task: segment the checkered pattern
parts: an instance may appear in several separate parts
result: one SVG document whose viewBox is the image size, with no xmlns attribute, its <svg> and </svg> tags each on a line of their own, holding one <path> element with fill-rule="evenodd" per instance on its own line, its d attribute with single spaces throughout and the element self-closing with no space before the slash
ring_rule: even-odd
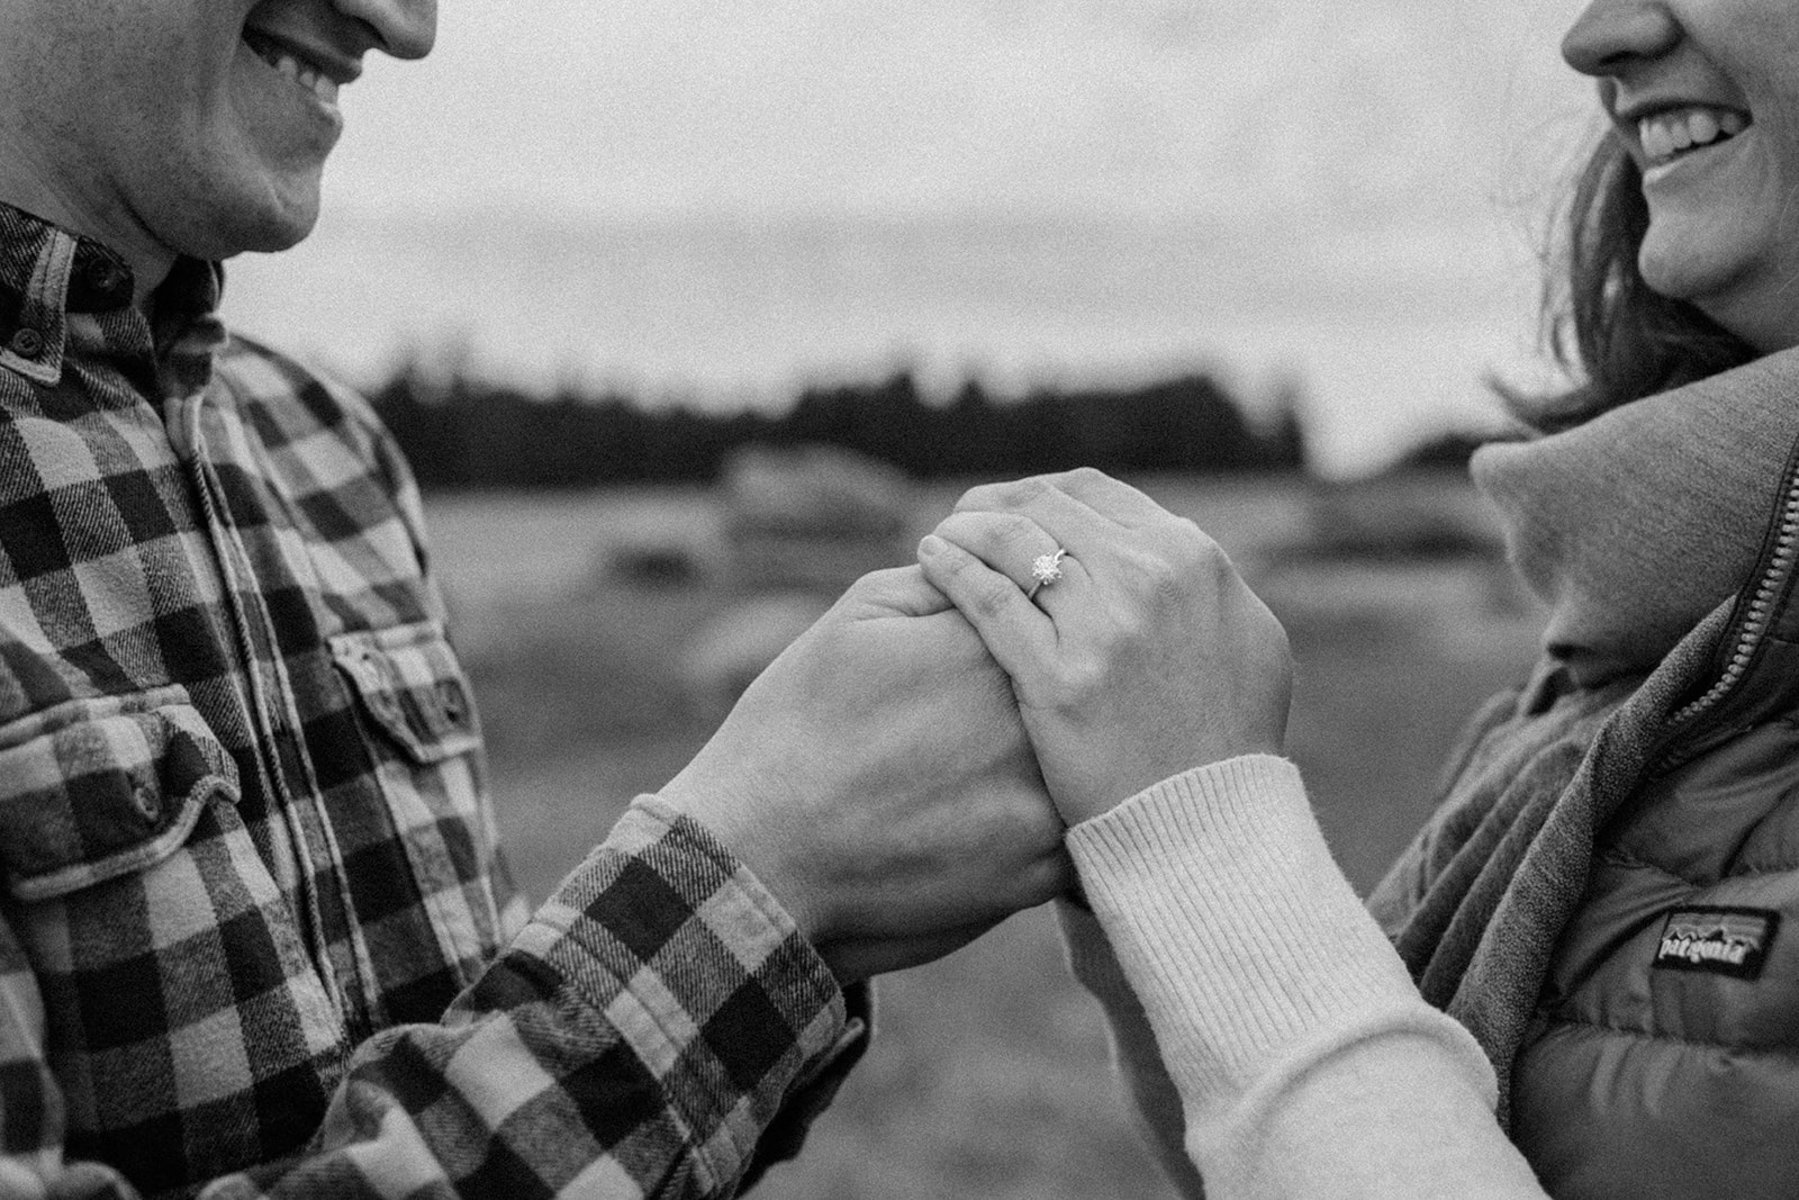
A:
<svg viewBox="0 0 1799 1200">
<path fill-rule="evenodd" d="M 221 276 L 214 266 L 184 260 L 159 294 L 154 324 L 132 309 L 129 269 L 106 249 L 0 205 L 0 982 L 0 1196 L 271 1195 L 714 1196 L 734 1193 L 770 1159 L 789 1155 L 866 1040 L 860 991 L 846 998 L 778 905 L 705 831 L 646 798 L 533 918 L 511 890 L 497 850 L 472 702 L 427 574 L 418 501 L 406 468 L 364 403 L 266 350 L 226 336 L 214 315 Z"/>
</svg>

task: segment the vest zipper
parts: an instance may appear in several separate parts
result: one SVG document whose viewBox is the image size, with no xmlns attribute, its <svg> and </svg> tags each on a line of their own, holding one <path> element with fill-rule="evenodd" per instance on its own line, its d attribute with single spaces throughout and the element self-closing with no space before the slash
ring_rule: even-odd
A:
<svg viewBox="0 0 1799 1200">
<path fill-rule="evenodd" d="M 1681 707 L 1670 717 L 1662 752 L 1654 763 L 1656 771 L 1669 764 L 1671 743 L 1701 720 L 1741 683 L 1772 620 L 1777 597 L 1787 576 L 1799 561 L 1799 474 L 1788 472 L 1779 521 L 1767 566 L 1756 580 L 1747 605 L 1736 620 L 1736 631 L 1730 641 L 1731 651 L 1720 674 L 1704 693 Z"/>
</svg>

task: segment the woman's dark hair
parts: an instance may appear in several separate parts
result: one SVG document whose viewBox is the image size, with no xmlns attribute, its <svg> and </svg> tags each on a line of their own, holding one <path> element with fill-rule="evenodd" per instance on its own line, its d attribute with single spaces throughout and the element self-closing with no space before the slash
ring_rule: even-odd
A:
<svg viewBox="0 0 1799 1200">
<path fill-rule="evenodd" d="M 1650 221 L 1638 167 L 1617 135 L 1608 132 L 1600 141 L 1576 180 L 1560 224 L 1561 244 L 1552 246 L 1542 312 L 1550 348 L 1559 363 L 1580 380 L 1571 390 L 1546 397 L 1506 397 L 1516 415 L 1542 430 L 1567 428 L 1614 407 L 1743 364 L 1756 356 L 1753 349 L 1686 302 L 1669 299 L 1652 291 L 1639 273 L 1636 256 Z"/>
</svg>

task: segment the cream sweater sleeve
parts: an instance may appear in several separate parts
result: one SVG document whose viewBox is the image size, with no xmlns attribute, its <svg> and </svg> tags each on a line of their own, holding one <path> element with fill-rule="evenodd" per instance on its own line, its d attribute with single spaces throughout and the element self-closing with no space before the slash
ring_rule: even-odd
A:
<svg viewBox="0 0 1799 1200">
<path fill-rule="evenodd" d="M 1185 772 L 1072 829 L 1067 840 L 1097 922 L 1071 911 L 1063 918 L 1076 971 L 1106 1007 L 1126 1077 L 1145 1108 L 1178 1099 L 1185 1152 L 1204 1178 L 1208 1200 L 1323 1197 L 1542 1199 L 1545 1194 L 1494 1119 L 1495 1085 L 1491 1067 L 1467 1030 L 1420 998 L 1400 960 L 1337 868 L 1312 815 L 1296 767 L 1279 757 L 1247 756 Z M 1170 1113 L 1144 1112 L 1151 1131 L 1171 1128 Z M 1172 1088 L 1155 1079 L 1154 1050 Z"/>
</svg>

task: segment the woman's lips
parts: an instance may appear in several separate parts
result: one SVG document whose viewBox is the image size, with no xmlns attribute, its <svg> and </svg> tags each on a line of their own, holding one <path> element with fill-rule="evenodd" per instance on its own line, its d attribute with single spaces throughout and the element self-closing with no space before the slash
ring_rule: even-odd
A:
<svg viewBox="0 0 1799 1200">
<path fill-rule="evenodd" d="M 1636 120 L 1636 132 L 1646 165 L 1655 166 L 1670 162 L 1688 152 L 1729 140 L 1751 124 L 1750 117 L 1738 110 L 1708 105 L 1686 105 L 1659 110 Z"/>
</svg>

